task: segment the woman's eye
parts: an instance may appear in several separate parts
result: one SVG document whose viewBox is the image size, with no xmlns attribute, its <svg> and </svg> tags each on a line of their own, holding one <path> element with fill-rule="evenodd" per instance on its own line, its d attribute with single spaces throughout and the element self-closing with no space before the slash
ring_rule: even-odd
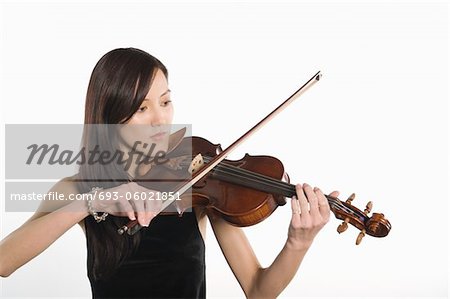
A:
<svg viewBox="0 0 450 299">
<path fill-rule="evenodd" d="M 171 102 L 171 100 L 167 100 L 162 103 L 162 104 L 164 107 L 169 105 Z"/>
<path fill-rule="evenodd" d="M 147 106 L 143 106 L 139 108 L 138 111 L 139 112 L 143 112 L 147 110 Z"/>
</svg>

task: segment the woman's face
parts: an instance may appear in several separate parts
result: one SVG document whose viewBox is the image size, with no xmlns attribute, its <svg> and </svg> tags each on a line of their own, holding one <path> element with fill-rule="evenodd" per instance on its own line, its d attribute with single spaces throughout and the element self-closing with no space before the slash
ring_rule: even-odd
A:
<svg viewBox="0 0 450 299">
<path fill-rule="evenodd" d="M 158 151 L 166 151 L 167 149 L 173 115 L 173 108 L 170 97 L 170 91 L 166 77 L 162 71 L 158 70 L 154 78 L 149 91 L 139 108 L 129 120 L 121 129 L 121 135 L 127 146 L 135 151 L 144 153 L 147 156 L 153 156 Z"/>
<path fill-rule="evenodd" d="M 169 125 L 172 123 L 173 115 L 173 109 L 170 97 L 170 91 L 168 87 L 168 83 L 166 78 L 162 71 L 158 70 L 153 80 L 151 87 L 142 104 L 128 122 L 128 124 L 135 125 L 150 125 L 155 127 L 158 126 Z"/>
</svg>

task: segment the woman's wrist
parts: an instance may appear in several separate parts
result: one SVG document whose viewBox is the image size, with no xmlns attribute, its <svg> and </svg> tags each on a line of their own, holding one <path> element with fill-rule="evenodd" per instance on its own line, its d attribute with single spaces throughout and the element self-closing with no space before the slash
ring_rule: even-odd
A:
<svg viewBox="0 0 450 299">
<path fill-rule="evenodd" d="M 88 213 L 92 216 L 97 223 L 102 222 L 100 221 L 105 221 L 108 214 L 107 212 L 103 212 L 98 211 L 96 206 L 94 206 L 94 203 L 97 202 L 97 197 L 99 192 L 102 192 L 103 188 L 99 187 L 93 187 L 90 192 L 88 192 L 86 197 Z"/>
<path fill-rule="evenodd" d="M 60 209 L 60 211 L 67 212 L 75 213 L 79 214 L 79 218 L 83 219 L 88 216 L 89 216 L 89 214 L 86 202 L 85 200 L 78 200 L 74 201 L 68 205 L 65 206 Z"/>
<path fill-rule="evenodd" d="M 308 241 L 306 240 L 301 240 L 295 239 L 289 236 L 286 242 L 285 247 L 290 250 L 297 251 L 305 251 L 309 249 L 309 248 L 312 244 L 313 240 Z"/>
</svg>

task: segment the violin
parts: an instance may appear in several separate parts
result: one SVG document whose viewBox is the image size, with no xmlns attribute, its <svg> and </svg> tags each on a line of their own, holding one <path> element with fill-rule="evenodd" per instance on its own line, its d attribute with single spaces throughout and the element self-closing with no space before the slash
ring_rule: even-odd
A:
<svg viewBox="0 0 450 299">
<path fill-rule="evenodd" d="M 221 148 L 220 144 L 214 144 L 202 137 L 184 137 L 184 132 L 179 131 L 171 135 L 170 145 L 174 148 L 167 154 L 167 162 L 152 166 L 145 174 L 136 178 L 136 182 L 149 189 L 161 191 L 175 190 L 181 195 L 180 200 L 167 200 L 163 205 L 163 209 L 173 203 L 180 215 L 189 208 L 202 206 L 231 224 L 240 227 L 244 227 L 254 225 L 269 217 L 278 207 L 286 204 L 286 198 L 296 195 L 295 185 L 289 183 L 289 179 L 280 160 L 270 156 L 254 156 L 247 154 L 240 160 L 225 160 L 226 155 L 251 134 L 297 97 L 307 88 L 320 79 L 320 72 L 315 75 L 280 106 L 225 150 Z M 337 219 L 343 220 L 336 230 L 340 233 L 344 232 L 350 224 L 360 230 L 356 242 L 358 246 L 365 234 L 376 237 L 386 237 L 392 226 L 382 213 L 374 213 L 369 217 L 372 207 L 372 202 L 367 203 L 364 212 L 351 204 L 356 194 L 352 194 L 345 202 L 335 197 L 326 195 L 331 210 Z M 132 236 L 141 228 L 136 219 L 118 229 L 119 234 L 127 233 Z M 162 212 L 159 214 L 174 214 L 171 212 Z"/>
</svg>

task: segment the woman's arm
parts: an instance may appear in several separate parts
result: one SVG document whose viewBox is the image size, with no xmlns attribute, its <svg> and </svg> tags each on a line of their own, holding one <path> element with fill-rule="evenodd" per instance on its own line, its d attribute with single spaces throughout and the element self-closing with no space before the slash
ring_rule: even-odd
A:
<svg viewBox="0 0 450 299">
<path fill-rule="evenodd" d="M 42 201 L 37 212 L 26 222 L 0 242 L 0 276 L 7 277 L 20 267 L 41 253 L 73 226 L 78 222 L 84 230 L 84 224 L 82 220 L 89 215 L 86 200 L 77 200 L 71 201 L 69 195 L 74 195 L 79 194 L 76 183 L 68 179 L 63 179 L 54 186 L 49 192 L 53 192 L 63 194 L 66 200 L 52 200 Z M 140 225 L 144 226 L 148 226 L 151 220 L 157 215 L 160 210 L 161 202 L 150 200 L 134 200 L 129 202 L 124 195 L 127 192 L 131 194 L 135 193 L 147 192 L 150 190 L 133 182 L 131 182 L 98 192 L 96 197 L 99 197 L 100 193 L 105 193 L 121 195 L 118 200 L 98 200 L 94 198 L 92 206 L 95 211 L 107 212 L 112 215 L 126 217 L 132 220 L 137 219 Z"/>
<path fill-rule="evenodd" d="M 20 267 L 41 253 L 68 230 L 89 215 L 86 204 L 84 200 L 78 201 L 42 201 L 39 208 L 28 221 L 10 234 L 0 242 L 0 276 L 7 277 Z M 67 180 L 62 180 L 54 185 L 50 191 L 58 192 L 65 195 L 67 199 L 69 194 L 74 194 L 78 193 L 74 183 Z"/>
<path fill-rule="evenodd" d="M 307 251 L 311 245 L 315 236 L 328 220 L 330 211 L 328 203 L 322 192 L 318 189 L 313 189 L 305 183 L 303 187 L 297 185 L 298 200 L 293 199 L 291 203 L 293 213 L 289 229 L 287 241 L 282 250 L 271 265 L 266 268 L 262 268 L 242 230 L 229 224 L 220 218 L 210 214 L 209 218 L 214 232 L 226 259 L 242 288 L 248 298 L 275 298 L 285 289 L 296 273 Z M 332 196 L 338 196 L 336 191 Z"/>
</svg>

